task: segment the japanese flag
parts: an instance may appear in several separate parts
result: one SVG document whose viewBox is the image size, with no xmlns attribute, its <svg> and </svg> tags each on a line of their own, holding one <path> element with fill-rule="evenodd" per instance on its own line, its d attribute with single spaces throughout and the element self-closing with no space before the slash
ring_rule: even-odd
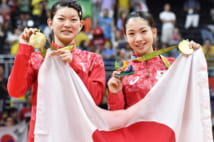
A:
<svg viewBox="0 0 214 142">
<path fill-rule="evenodd" d="M 72 68 L 68 64 L 64 64 L 58 57 L 47 56 L 39 72 L 38 87 L 38 94 L 37 115 L 35 131 L 35 142 L 212 142 L 211 118 L 210 113 L 210 106 L 208 86 L 207 64 L 201 48 L 189 56 L 181 55 L 164 75 L 151 90 L 144 99 L 126 110 L 110 111 L 104 110 L 96 106 L 91 96 L 81 80 Z"/>
</svg>

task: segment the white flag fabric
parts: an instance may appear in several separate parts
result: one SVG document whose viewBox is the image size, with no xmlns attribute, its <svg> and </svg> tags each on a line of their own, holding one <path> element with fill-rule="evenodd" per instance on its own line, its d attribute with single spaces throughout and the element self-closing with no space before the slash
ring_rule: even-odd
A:
<svg viewBox="0 0 214 142">
<path fill-rule="evenodd" d="M 37 116 L 35 130 L 35 142 L 143 142 L 212 142 L 212 136 L 210 106 L 208 83 L 207 65 L 202 50 L 199 49 L 189 56 L 180 55 L 179 57 L 165 74 L 149 92 L 146 97 L 131 107 L 125 110 L 110 111 L 104 110 L 95 105 L 91 96 L 81 80 L 72 68 L 68 64 L 64 64 L 58 57 L 47 55 L 45 60 L 39 72 L 38 85 Z"/>
<path fill-rule="evenodd" d="M 20 123 L 20 124 L 13 126 L 4 127 L 0 127 L 0 142 L 27 142 L 28 131 L 28 127 L 26 123 Z"/>
</svg>

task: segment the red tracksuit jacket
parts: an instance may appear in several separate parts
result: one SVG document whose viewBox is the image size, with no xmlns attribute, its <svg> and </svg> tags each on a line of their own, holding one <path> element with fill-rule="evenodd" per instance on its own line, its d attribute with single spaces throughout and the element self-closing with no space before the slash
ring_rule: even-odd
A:
<svg viewBox="0 0 214 142">
<path fill-rule="evenodd" d="M 122 91 L 117 94 L 113 94 L 108 90 L 109 95 L 108 100 L 108 107 L 110 110 L 114 110 L 127 108 L 136 103 L 146 96 L 146 95 L 155 84 L 160 78 L 168 68 L 165 65 L 160 57 L 160 55 L 149 60 L 143 62 L 137 61 L 132 61 L 127 64 L 131 63 L 135 72 L 133 75 L 129 75 L 124 78 Z M 171 63 L 173 63 L 175 59 L 173 58 L 167 58 L 167 60 Z"/>
<path fill-rule="evenodd" d="M 34 142 L 34 133 L 33 135 L 35 125 L 36 115 L 37 96 L 38 76 L 38 72 L 40 67 L 44 60 L 40 53 L 41 52 L 33 52 L 34 48 L 28 45 L 23 44 L 19 44 L 19 49 L 15 59 L 14 64 L 8 82 L 8 91 L 10 96 L 18 98 L 24 95 L 29 89 L 32 85 L 32 107 L 30 127 L 28 139 L 28 142 Z M 94 100 L 97 105 L 101 103 L 105 90 L 105 73 L 103 61 L 101 57 L 97 54 L 77 49 L 72 51 L 73 59 L 70 65 L 72 67 L 82 80 L 92 96 Z M 62 48 L 54 43 L 53 44 L 56 49 Z M 58 94 L 61 95 L 63 94 Z"/>
</svg>

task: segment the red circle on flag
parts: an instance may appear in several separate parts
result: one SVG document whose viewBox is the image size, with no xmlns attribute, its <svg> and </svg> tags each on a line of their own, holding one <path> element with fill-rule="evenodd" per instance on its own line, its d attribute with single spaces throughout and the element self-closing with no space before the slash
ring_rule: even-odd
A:
<svg viewBox="0 0 214 142">
<path fill-rule="evenodd" d="M 10 135 L 3 135 L 1 138 L 1 142 L 15 142 L 14 138 Z"/>
</svg>

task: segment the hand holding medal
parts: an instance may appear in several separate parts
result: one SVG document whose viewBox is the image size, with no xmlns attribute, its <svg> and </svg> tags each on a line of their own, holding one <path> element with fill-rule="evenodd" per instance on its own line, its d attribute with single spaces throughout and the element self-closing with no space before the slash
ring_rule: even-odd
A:
<svg viewBox="0 0 214 142">
<path fill-rule="evenodd" d="M 30 45 L 37 49 L 41 49 L 41 48 L 45 47 L 46 42 L 46 38 L 44 34 L 39 31 L 37 31 L 37 33 L 36 31 L 34 35 L 33 33 L 30 37 L 29 41 Z"/>
<path fill-rule="evenodd" d="M 29 37 L 31 38 L 29 40 L 30 45 L 34 47 L 35 48 L 40 50 L 42 56 L 45 57 L 46 53 L 46 49 L 45 46 L 46 42 L 48 42 L 50 46 L 51 51 L 52 50 L 56 50 L 56 49 L 46 37 L 45 35 L 38 30 L 39 31 L 37 31 Z M 70 45 L 60 49 L 61 50 L 68 50 L 73 51 L 75 49 L 75 45 L 71 44 L 73 45 Z"/>
<path fill-rule="evenodd" d="M 188 40 L 184 40 L 180 42 L 178 46 L 178 47 L 182 54 L 183 53 L 185 55 L 191 55 L 192 54 L 194 50 L 201 48 L 201 45 L 197 43 L 196 43 L 193 41 L 188 42 L 190 41 Z"/>
<path fill-rule="evenodd" d="M 29 42 L 31 46 L 33 46 L 35 48 L 40 50 L 42 56 L 45 57 L 46 53 L 46 49 L 45 46 L 47 39 L 45 35 L 39 31 L 36 32 L 30 36 Z"/>
<path fill-rule="evenodd" d="M 183 55 L 188 55 L 192 54 L 194 50 L 192 49 L 194 48 L 190 48 L 190 42 L 188 40 L 184 40 L 180 42 L 178 46 L 179 49 L 181 53 L 185 54 Z"/>
<path fill-rule="evenodd" d="M 132 65 L 130 65 L 128 66 L 126 61 L 122 59 L 121 59 L 123 63 L 123 65 L 121 68 L 116 60 L 115 62 L 115 69 L 118 70 L 118 69 L 121 70 L 120 74 L 115 74 L 114 77 L 123 77 L 129 75 L 136 73 L 135 72 L 132 67 Z M 128 68 L 128 69 L 125 68 L 129 67 Z"/>
</svg>

